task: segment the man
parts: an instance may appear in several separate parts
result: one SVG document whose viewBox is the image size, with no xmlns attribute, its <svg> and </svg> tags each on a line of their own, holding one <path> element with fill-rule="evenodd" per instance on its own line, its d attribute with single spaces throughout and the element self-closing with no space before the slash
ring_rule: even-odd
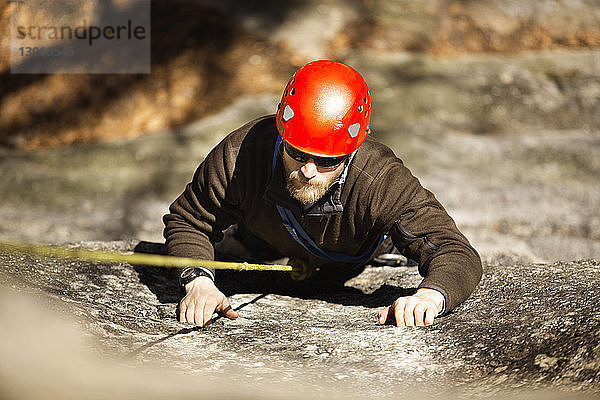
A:
<svg viewBox="0 0 600 400">
<path fill-rule="evenodd" d="M 234 224 L 242 226 L 249 236 L 277 251 L 280 255 L 300 259 L 326 276 L 355 273 L 370 260 L 387 234 L 402 253 L 419 264 L 419 273 L 425 277 L 414 295 L 402 297 L 378 313 L 378 323 L 395 322 L 397 326 L 422 326 L 431 324 L 438 315 L 446 314 L 469 296 L 479 282 L 482 272 L 480 258 L 433 195 L 424 188 L 388 147 L 367 138 L 370 131 L 371 97 L 365 82 L 358 72 L 346 65 L 331 61 L 322 60 L 309 63 L 295 73 L 286 86 L 276 115 L 259 118 L 234 131 L 212 150 L 198 168 L 192 180 L 164 218 L 167 249 L 170 255 L 209 259 L 215 258 L 215 244 L 223 240 L 223 231 Z M 215 311 L 233 319 L 238 317 L 225 296 L 214 284 L 214 270 L 188 268 L 183 271 L 179 281 L 187 293 L 180 303 L 180 321 L 202 325 L 210 324 Z"/>
</svg>

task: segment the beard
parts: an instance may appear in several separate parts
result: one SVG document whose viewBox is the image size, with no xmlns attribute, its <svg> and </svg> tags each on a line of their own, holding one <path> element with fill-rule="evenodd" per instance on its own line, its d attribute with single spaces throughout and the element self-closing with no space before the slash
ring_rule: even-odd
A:
<svg viewBox="0 0 600 400">
<path fill-rule="evenodd" d="M 297 170 L 293 170 L 287 178 L 286 183 L 287 189 L 291 196 L 303 204 L 312 204 L 321 198 L 327 191 L 330 186 L 337 178 L 337 176 L 328 177 L 324 176 L 317 176 L 308 180 Z"/>
</svg>

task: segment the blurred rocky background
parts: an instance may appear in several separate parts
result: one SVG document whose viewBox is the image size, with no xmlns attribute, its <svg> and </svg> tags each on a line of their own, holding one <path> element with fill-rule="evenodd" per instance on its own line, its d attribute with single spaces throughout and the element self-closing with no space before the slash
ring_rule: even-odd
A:
<svg viewBox="0 0 600 400">
<path fill-rule="evenodd" d="M 6 52 L 11 1 L 0 4 L 0 238 L 65 244 L 90 240 L 100 247 L 122 246 L 140 240 L 162 242 L 162 217 L 208 151 L 229 132 L 257 116 L 273 113 L 289 74 L 308 61 L 325 57 L 348 63 L 364 74 L 373 95 L 372 134 L 392 148 L 447 209 L 483 257 L 485 273 L 481 287 L 462 308 L 425 331 L 379 329 L 367 318 L 401 289 L 418 285 L 416 270 L 370 270 L 354 285 L 367 294 L 384 285 L 383 297 L 363 297 L 350 294 L 301 295 L 259 287 L 232 292 L 233 303 L 245 308 L 246 320 L 220 322 L 216 331 L 188 330 L 174 320 L 177 290 L 162 272 L 5 256 L 0 264 L 0 282 L 21 291 L 52 296 L 75 308 L 56 307 L 64 314 L 73 314 L 90 334 L 121 355 L 130 347 L 128 362 L 142 364 L 156 358 L 189 374 L 217 373 L 240 362 L 236 382 L 273 381 L 276 372 L 290 368 L 286 375 L 300 387 L 305 369 L 311 395 L 319 395 L 318 384 L 324 382 L 368 396 L 399 393 L 396 383 L 458 382 L 488 389 L 543 387 L 590 391 L 596 396 L 600 389 L 600 351 L 597 270 L 600 254 L 600 3 L 596 0 L 468 0 L 193 1 L 152 1 L 151 75 L 12 75 Z M 267 332 L 277 332 L 287 339 L 273 342 Z M 12 308 L 6 306 L 0 317 L 9 322 Z"/>
<path fill-rule="evenodd" d="M 369 83 L 374 98 L 373 135 L 393 148 L 427 187 L 433 190 L 485 257 L 510 253 L 538 262 L 594 257 L 600 249 L 599 137 L 600 117 L 600 8 L 597 0 L 577 1 L 422 1 L 333 0 L 327 1 L 220 1 L 152 1 L 151 75 L 56 74 L 52 75 L 11 74 L 7 57 L 0 58 L 0 139 L 1 237 L 54 242 L 137 238 L 161 241 L 161 216 L 180 191 L 208 150 L 231 130 L 258 116 L 274 112 L 283 86 L 294 69 L 313 59 L 328 58 L 344 61 L 358 69 Z M 10 1 L 2 6 L 2 47 L 6 50 Z"/>
<path fill-rule="evenodd" d="M 130 138 L 184 125 L 222 110 L 238 98 L 259 93 L 279 93 L 289 74 L 304 63 L 319 58 L 330 58 L 347 62 L 359 68 L 371 85 L 379 108 L 390 101 L 397 106 L 393 121 L 403 126 L 412 122 L 435 122 L 452 129 L 470 133 L 509 133 L 529 127 L 551 129 L 590 129 L 598 124 L 598 64 L 596 51 L 600 44 L 600 8 L 596 0 L 479 1 L 455 0 L 393 1 L 361 0 L 299 1 L 180 1 L 153 1 L 151 7 L 152 22 L 151 75 L 12 75 L 8 57 L 0 58 L 0 143 L 10 148 L 35 149 L 108 140 L 123 137 Z M 11 1 L 3 2 L 1 13 L 2 47 L 7 48 L 9 39 L 8 30 Z M 374 114 L 375 122 L 391 120 L 389 116 L 381 110 Z"/>
</svg>

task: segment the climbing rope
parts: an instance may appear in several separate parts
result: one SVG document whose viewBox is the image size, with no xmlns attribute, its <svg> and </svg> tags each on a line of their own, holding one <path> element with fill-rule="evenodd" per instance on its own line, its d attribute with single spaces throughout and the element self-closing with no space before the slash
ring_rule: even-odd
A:
<svg viewBox="0 0 600 400">
<path fill-rule="evenodd" d="M 119 263 L 170 268 L 201 267 L 216 269 L 240 270 L 245 271 L 249 270 L 272 271 L 286 271 L 291 272 L 294 268 L 290 265 L 266 264 L 252 264 L 244 262 L 226 262 L 188 258 L 154 254 L 138 253 L 121 253 L 98 250 L 91 250 L 79 248 L 62 246 L 24 243 L 0 241 L 0 252 L 17 253 L 28 255 L 68 259 L 76 259 L 84 261 L 96 262 Z"/>
</svg>

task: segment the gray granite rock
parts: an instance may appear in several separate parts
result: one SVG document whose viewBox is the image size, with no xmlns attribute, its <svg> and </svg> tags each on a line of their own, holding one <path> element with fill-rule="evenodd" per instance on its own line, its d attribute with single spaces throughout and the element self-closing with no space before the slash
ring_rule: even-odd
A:
<svg viewBox="0 0 600 400">
<path fill-rule="evenodd" d="M 221 272 L 217 281 L 241 316 L 236 320 L 219 319 L 210 328 L 199 328 L 177 322 L 176 309 L 180 293 L 170 270 L 160 268 L 40 258 L 5 253 L 0 255 L 0 282 L 14 290 L 52 298 L 55 310 L 76 319 L 82 332 L 100 342 L 96 352 L 118 358 L 120 364 L 137 367 L 151 362 L 169 371 L 216 378 L 254 387 L 282 384 L 306 389 L 311 393 L 339 392 L 358 397 L 390 397 L 420 389 L 430 394 L 455 393 L 462 395 L 499 395 L 514 390 L 562 390 L 597 396 L 600 392 L 600 314 L 596 311 L 600 298 L 600 263 L 594 260 L 545 264 L 524 264 L 506 259 L 486 266 L 482 283 L 472 297 L 452 313 L 426 328 L 399 328 L 376 324 L 376 312 L 400 295 L 414 290 L 420 279 L 415 267 L 370 267 L 339 290 L 318 284 L 308 285 L 294 283 L 283 273 L 253 272 Z M 137 241 L 83 243 L 84 247 L 116 250 L 132 250 Z"/>
</svg>

